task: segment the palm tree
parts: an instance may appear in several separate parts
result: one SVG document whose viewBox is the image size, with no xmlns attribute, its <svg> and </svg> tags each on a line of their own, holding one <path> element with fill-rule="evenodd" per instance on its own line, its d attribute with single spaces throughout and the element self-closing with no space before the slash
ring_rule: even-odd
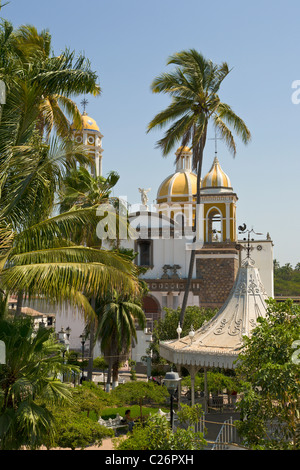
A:
<svg viewBox="0 0 300 470">
<path fill-rule="evenodd" d="M 107 177 L 99 176 L 94 177 L 86 167 L 82 166 L 80 167 L 71 169 L 66 175 L 62 182 L 60 193 L 60 199 L 59 203 L 61 212 L 64 212 L 80 208 L 97 207 L 104 204 L 111 204 L 111 206 L 115 206 L 119 200 L 111 197 L 112 190 L 119 180 L 119 175 L 112 170 Z M 78 243 L 82 243 L 92 247 L 100 247 L 102 242 L 97 236 L 96 232 L 93 227 L 80 227 L 79 233 L 74 231 L 72 238 Z"/>
<path fill-rule="evenodd" d="M 96 95 L 100 94 L 100 88 L 97 84 L 97 75 L 91 70 L 89 62 L 81 55 L 75 61 L 75 53 L 67 50 L 63 52 L 57 57 L 51 54 L 51 35 L 43 30 L 40 34 L 33 26 L 23 26 L 15 30 L 9 22 L 3 21 L 0 28 L 0 79 L 6 84 L 6 103 L 2 110 L 0 125 L 0 166 L 10 169 L 4 174 L 16 179 L 20 177 L 19 186 L 24 185 L 18 196 L 23 193 L 25 188 L 31 181 L 29 170 L 35 171 L 35 167 L 40 164 L 40 158 L 36 158 L 46 143 L 51 149 L 54 143 L 50 139 L 53 129 L 60 140 L 60 146 L 75 148 L 71 141 L 71 131 L 68 116 L 80 129 L 81 123 L 81 118 L 79 110 L 71 98 L 82 93 L 90 93 Z M 74 167 L 79 154 L 78 150 L 73 156 L 69 151 L 65 156 L 69 165 Z M 16 157 L 25 154 L 32 159 L 28 168 L 24 167 L 22 157 L 18 163 Z M 81 148 L 80 163 L 89 162 L 91 157 L 84 156 Z M 1 172 L 1 186 L 5 180 Z"/>
<path fill-rule="evenodd" d="M 134 295 L 139 291 L 136 267 L 132 263 L 112 251 L 94 249 L 86 245 L 84 246 L 74 242 L 71 235 L 75 227 L 90 227 L 95 234 L 98 221 L 95 207 L 79 207 L 49 218 L 53 206 L 54 192 L 62 177 L 60 168 L 65 164 L 66 158 L 65 149 L 57 153 L 49 151 L 49 146 L 44 144 L 32 154 L 32 145 L 29 152 L 12 150 L 10 158 L 0 161 L 1 178 L 0 217 L 0 287 L 4 293 L 21 293 L 30 297 L 40 295 L 47 296 L 57 302 L 69 300 L 82 309 L 85 315 L 95 315 L 88 301 L 92 296 L 103 295 L 112 288 L 119 292 L 126 289 Z"/>
<path fill-rule="evenodd" d="M 0 250 L 0 287 L 3 292 L 14 294 L 21 292 L 30 299 L 40 295 L 46 296 L 55 303 L 59 303 L 68 300 L 81 309 L 86 317 L 95 315 L 89 302 L 89 298 L 101 296 L 115 289 L 119 293 L 126 291 L 135 297 L 140 290 L 136 269 L 132 263 L 112 251 L 96 249 L 72 243 L 68 238 L 68 234 L 76 224 L 93 224 L 96 230 L 95 207 L 61 214 L 31 226 L 18 233 L 3 229 Z"/>
<path fill-rule="evenodd" d="M 66 138 L 60 141 L 60 148 L 57 153 L 55 143 L 45 140 L 39 129 L 48 121 L 41 121 L 41 109 L 46 98 L 58 94 L 67 98 L 71 94 L 86 92 L 97 94 L 100 90 L 96 83 L 96 75 L 91 71 L 87 62 L 81 55 L 73 66 L 74 53 L 66 52 L 57 57 L 50 57 L 50 36 L 46 33 L 38 34 L 33 27 L 23 27 L 15 31 L 9 22 L 4 22 L 0 31 L 0 49 L 3 53 L 0 58 L 0 75 L 7 85 L 7 98 L 0 124 L 0 186 L 1 192 L 0 205 L 1 255 L 0 278 L 1 286 L 5 291 L 33 295 L 54 295 L 53 299 L 72 298 L 77 304 L 81 302 L 85 310 L 90 312 L 84 294 L 90 295 L 95 292 L 103 292 L 111 286 L 118 290 L 117 284 L 125 282 L 130 290 L 136 282 L 131 266 L 113 254 L 98 252 L 73 244 L 70 235 L 76 224 L 86 225 L 91 224 L 96 233 L 96 208 L 81 208 L 50 218 L 54 205 L 55 192 L 59 189 L 64 171 L 78 160 L 82 163 L 86 163 L 90 160 L 73 146 Z"/>
<path fill-rule="evenodd" d="M 98 310 L 99 322 L 96 335 L 101 341 L 101 348 L 108 363 L 108 372 L 107 385 L 109 388 L 111 373 L 113 369 L 113 389 L 116 385 L 118 380 L 118 373 L 120 362 L 124 362 L 128 356 L 128 353 L 132 344 L 132 339 L 137 340 L 136 328 L 135 324 L 136 320 L 140 328 L 144 328 L 146 320 L 144 312 L 140 305 L 133 301 L 124 297 L 124 295 L 119 295 L 116 293 L 110 297 L 103 298 Z"/>
<path fill-rule="evenodd" d="M 175 64 L 175 70 L 169 73 L 164 73 L 154 79 L 151 88 L 154 93 L 165 93 L 170 95 L 172 99 L 171 103 L 167 108 L 156 115 L 148 125 L 148 132 L 155 128 L 161 129 L 173 122 L 164 134 L 163 138 L 158 141 L 158 147 L 162 149 L 163 156 L 167 156 L 179 141 L 183 147 L 190 145 L 193 153 L 192 163 L 193 169 L 197 174 L 197 193 L 196 202 L 198 208 L 200 203 L 200 186 L 204 148 L 206 143 L 209 121 L 219 133 L 235 157 L 236 151 L 236 146 L 230 126 L 245 144 L 250 140 L 250 132 L 242 119 L 236 115 L 228 104 L 221 102 L 218 94 L 221 84 L 230 72 L 227 63 L 216 65 L 194 49 L 186 50 L 173 55 L 168 59 L 167 64 Z M 190 264 L 185 293 L 180 318 L 181 326 L 185 313 L 195 259 L 195 248 L 191 252 Z M 198 222 L 197 212 L 194 221 L 194 233 Z"/>
<path fill-rule="evenodd" d="M 63 181 L 60 197 L 60 211 L 72 210 L 76 208 L 97 207 L 108 202 L 116 204 L 116 200 L 110 197 L 111 191 L 119 179 L 119 175 L 115 172 L 110 172 L 107 178 L 100 176 L 94 177 L 85 167 L 81 166 L 80 168 L 76 168 L 67 174 Z M 78 231 L 73 231 L 72 239 L 81 244 L 87 245 L 94 248 L 101 248 L 102 242 L 97 236 L 96 231 L 92 224 L 82 228 L 80 226 Z M 88 327 L 90 344 L 87 379 L 92 381 L 93 360 L 95 341 L 95 330 L 97 319 L 96 315 L 94 318 L 90 318 Z M 94 311 L 96 310 L 98 299 L 93 296 L 90 301 Z"/>
<path fill-rule="evenodd" d="M 38 33 L 36 28 L 30 25 L 22 26 L 15 30 L 9 22 L 4 21 L 0 32 L 0 50 L 2 54 L 0 61 L 0 78 L 5 82 L 7 89 L 7 101 L 4 110 L 2 120 L 6 128 L 0 129 L 9 141 L 14 138 L 13 145 L 18 145 L 28 139 L 28 135 L 35 129 L 38 129 L 41 135 L 48 139 L 54 127 L 57 135 L 63 137 L 70 137 L 71 133 L 70 123 L 67 114 L 79 129 L 82 125 L 80 112 L 71 97 L 85 93 L 90 93 L 95 96 L 99 95 L 101 90 L 97 82 L 97 74 L 91 70 L 89 61 L 81 54 L 75 60 L 75 52 L 66 49 L 58 56 L 51 54 L 51 35 L 46 31 Z"/>
<path fill-rule="evenodd" d="M 35 332 L 30 318 L 9 321 L 5 320 L 0 320 L 0 339 L 6 343 L 6 365 L 0 365 L 0 450 L 19 450 L 23 445 L 35 450 L 44 443 L 43 438 L 53 436 L 54 428 L 54 421 L 49 406 L 62 403 L 66 401 L 71 401 L 70 389 L 57 378 L 58 374 L 71 368 L 63 364 L 61 346 L 53 339 L 51 330 L 42 327 Z"/>
</svg>

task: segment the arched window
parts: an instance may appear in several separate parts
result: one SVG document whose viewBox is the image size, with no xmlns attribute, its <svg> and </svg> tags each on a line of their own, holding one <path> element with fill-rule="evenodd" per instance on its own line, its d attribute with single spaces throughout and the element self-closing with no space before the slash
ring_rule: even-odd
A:
<svg viewBox="0 0 300 470">
<path fill-rule="evenodd" d="M 147 328 L 150 328 L 151 331 L 153 331 L 154 323 L 154 321 L 158 321 L 160 319 L 160 315 L 161 311 L 160 306 L 157 300 L 152 296 L 148 295 L 143 300 L 143 307 L 145 314 L 147 322 Z"/>
<path fill-rule="evenodd" d="M 223 240 L 223 219 L 222 214 L 218 208 L 214 207 L 210 209 L 211 210 L 207 213 L 206 222 L 206 239 L 208 243 L 222 242 Z"/>
</svg>

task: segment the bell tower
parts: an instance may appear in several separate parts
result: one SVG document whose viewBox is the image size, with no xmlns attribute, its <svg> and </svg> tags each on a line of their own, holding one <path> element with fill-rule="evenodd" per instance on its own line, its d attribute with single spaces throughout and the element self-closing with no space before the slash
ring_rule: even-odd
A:
<svg viewBox="0 0 300 470">
<path fill-rule="evenodd" d="M 237 247 L 236 212 L 236 204 L 238 197 L 234 192 L 229 178 L 222 168 L 216 155 L 210 170 L 203 179 L 201 185 L 201 205 L 202 217 L 200 230 L 201 234 L 201 238 L 204 242 L 203 247 L 196 253 L 196 276 L 200 281 L 200 306 L 211 308 L 219 308 L 226 300 L 230 292 L 236 277 L 239 266 L 239 253 Z"/>
<path fill-rule="evenodd" d="M 176 152 L 176 169 L 174 173 L 166 178 L 161 184 L 158 190 L 157 197 L 157 211 L 161 214 L 169 217 L 176 222 L 182 223 L 187 227 L 192 227 L 195 211 L 196 204 L 197 176 L 192 171 L 192 150 L 188 147 L 179 147 Z"/>
<path fill-rule="evenodd" d="M 91 170 L 94 177 L 98 176 L 102 176 L 102 152 L 103 154 L 102 141 L 103 135 L 102 135 L 98 126 L 94 119 L 87 115 L 85 108 L 87 101 L 83 100 L 84 107 L 84 111 L 81 117 L 82 123 L 82 127 L 79 131 L 74 124 L 74 123 L 70 126 L 74 134 L 74 138 L 75 142 L 79 144 L 83 144 L 87 151 L 90 156 L 91 154 L 93 163 L 92 164 Z"/>
</svg>

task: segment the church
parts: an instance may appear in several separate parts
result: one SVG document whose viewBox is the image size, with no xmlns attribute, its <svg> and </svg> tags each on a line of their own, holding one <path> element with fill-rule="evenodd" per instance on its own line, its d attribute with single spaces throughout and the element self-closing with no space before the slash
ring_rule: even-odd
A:
<svg viewBox="0 0 300 470">
<path fill-rule="evenodd" d="M 209 308 L 221 308 L 226 301 L 234 285 L 238 271 L 243 261 L 249 253 L 258 271 L 267 296 L 274 297 L 273 266 L 273 242 L 269 234 L 256 234 L 251 230 L 246 230 L 246 226 L 237 226 L 238 196 L 235 192 L 229 176 L 223 169 L 216 151 L 209 172 L 201 179 L 201 198 L 200 207 L 196 205 L 197 176 L 192 171 L 192 151 L 189 147 L 179 148 L 175 151 L 176 165 L 175 172 L 168 175 L 162 175 L 162 181 L 157 190 L 155 205 L 148 206 L 148 189 L 136 188 L 141 197 L 141 203 L 133 205 L 135 210 L 129 210 L 129 220 L 134 236 L 122 240 L 122 247 L 134 250 L 137 254 L 135 262 L 147 270 L 141 277 L 148 284 L 149 292 L 143 301 L 147 322 L 147 329 L 138 335 L 139 340 L 132 353 L 132 358 L 138 362 L 145 353 L 147 338 L 153 328 L 154 322 L 163 316 L 165 307 L 176 309 L 182 305 L 188 274 L 191 250 L 196 249 L 195 261 L 190 291 L 187 305 Z M 94 162 L 90 170 L 95 175 L 102 175 L 103 158 L 102 135 L 99 127 L 95 120 L 84 112 L 82 116 L 83 127 L 80 131 L 73 127 L 75 142 L 85 145 Z M 197 214 L 196 242 L 192 231 L 196 210 Z M 66 321 L 57 317 L 57 328 Z"/>
<path fill-rule="evenodd" d="M 243 263 L 250 258 L 258 273 L 265 297 L 274 297 L 273 260 L 273 242 L 269 234 L 257 234 L 246 227 L 237 225 L 238 196 L 235 192 L 229 176 L 225 171 L 216 150 L 212 157 L 210 170 L 202 177 L 200 205 L 196 204 L 197 177 L 192 170 L 192 150 L 187 147 L 179 147 L 175 152 L 176 170 L 168 175 L 161 175 L 162 182 L 157 189 L 155 204 L 148 205 L 150 188 L 135 188 L 141 199 L 140 203 L 127 207 L 130 230 L 122 237 L 121 246 L 137 253 L 135 263 L 139 266 L 145 268 L 141 277 L 148 285 L 148 294 L 143 300 L 143 306 L 148 326 L 142 331 L 137 331 L 138 342 L 133 346 L 131 358 L 139 363 L 149 345 L 155 321 L 163 317 L 165 308 L 177 309 L 182 306 L 189 270 L 191 251 L 195 249 L 195 260 L 187 305 L 221 310 L 228 302 Z M 29 304 L 25 301 L 23 311 L 29 308 L 38 323 L 42 317 L 44 323 L 55 328 L 56 332 L 65 340 L 67 336 L 70 349 L 81 351 L 84 346 L 81 339 L 85 329 L 85 324 L 81 315 L 68 304 L 54 307 L 37 300 Z M 71 125 L 75 142 L 84 146 L 90 155 L 92 163 L 89 169 L 93 175 L 102 176 L 105 163 L 102 144 L 103 136 L 96 121 L 84 111 L 82 115 L 82 127 L 79 131 L 75 126 Z M 94 352 L 94 357 L 102 355 L 98 344 Z M 11 299 L 11 308 L 15 308 L 16 299 Z M 193 230 L 196 215 L 196 238 Z M 104 173 L 118 169 L 108 167 Z"/>
</svg>

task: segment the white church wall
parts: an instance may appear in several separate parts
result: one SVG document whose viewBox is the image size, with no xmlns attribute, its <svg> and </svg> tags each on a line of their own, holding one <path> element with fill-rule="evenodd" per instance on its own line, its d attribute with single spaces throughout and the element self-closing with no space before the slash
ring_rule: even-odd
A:
<svg viewBox="0 0 300 470">
<path fill-rule="evenodd" d="M 57 334 L 63 327 L 64 331 L 67 327 L 71 327 L 70 342 L 70 349 L 75 349 L 81 350 L 81 340 L 80 336 L 83 332 L 85 327 L 83 316 L 78 309 L 65 302 L 61 304 L 52 304 L 47 301 L 40 299 L 32 300 L 30 302 L 24 301 L 23 306 L 27 306 L 41 313 L 46 314 L 55 314 L 55 330 Z"/>
<path fill-rule="evenodd" d="M 262 283 L 264 285 L 266 292 L 269 297 L 274 297 L 274 286 L 273 263 L 273 242 L 270 240 L 255 240 L 251 242 L 251 247 L 253 248 L 250 253 L 250 257 L 255 262 L 255 266 L 258 268 Z M 246 250 L 241 250 L 241 260 L 245 259 L 247 254 Z M 238 242 L 246 249 L 247 243 L 242 241 Z"/>
</svg>

